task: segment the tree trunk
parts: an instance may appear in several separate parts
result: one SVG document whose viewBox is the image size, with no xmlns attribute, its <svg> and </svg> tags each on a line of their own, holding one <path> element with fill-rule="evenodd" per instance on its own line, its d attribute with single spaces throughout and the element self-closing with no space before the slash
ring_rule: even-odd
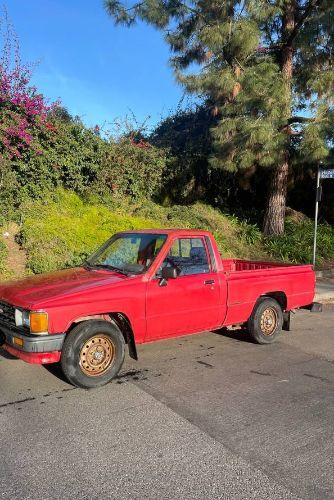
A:
<svg viewBox="0 0 334 500">
<path fill-rule="evenodd" d="M 284 227 L 289 164 L 290 125 L 288 127 L 288 121 L 291 116 L 291 94 L 293 70 L 293 50 L 292 43 L 286 43 L 295 26 L 296 0 L 286 0 L 285 3 L 282 24 L 282 39 L 284 44 L 282 48 L 281 57 L 281 69 L 285 84 L 285 92 L 286 100 L 284 116 L 286 120 L 287 125 L 284 130 L 286 137 L 286 144 L 285 151 L 282 152 L 282 161 L 272 172 L 269 188 L 266 211 L 265 212 L 263 230 L 265 235 L 280 235 L 284 234 Z"/>
<path fill-rule="evenodd" d="M 270 182 L 269 191 L 269 195 L 265 214 L 263 231 L 265 235 L 280 235 L 284 233 L 284 226 L 286 202 L 287 186 L 289 167 L 288 155 L 285 161 L 278 167 L 273 170 Z"/>
</svg>

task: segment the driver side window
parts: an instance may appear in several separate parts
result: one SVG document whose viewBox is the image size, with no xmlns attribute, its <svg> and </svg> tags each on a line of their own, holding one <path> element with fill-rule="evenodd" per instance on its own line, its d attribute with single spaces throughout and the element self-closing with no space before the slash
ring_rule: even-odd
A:
<svg viewBox="0 0 334 500">
<path fill-rule="evenodd" d="M 162 267 L 176 267 L 179 276 L 191 275 L 208 273 L 210 270 L 208 257 L 204 242 L 202 238 L 180 238 L 175 240 L 169 252 L 162 265 Z"/>
</svg>

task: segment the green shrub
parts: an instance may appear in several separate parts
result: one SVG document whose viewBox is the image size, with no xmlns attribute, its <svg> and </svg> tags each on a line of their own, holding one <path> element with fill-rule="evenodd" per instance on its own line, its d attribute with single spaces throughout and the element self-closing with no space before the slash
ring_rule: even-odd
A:
<svg viewBox="0 0 334 500">
<path fill-rule="evenodd" d="M 6 264 L 7 252 L 8 254 L 7 249 L 4 243 L 0 239 L 0 274 L 4 272 L 6 268 Z"/>
<path fill-rule="evenodd" d="M 86 128 L 81 122 L 76 120 L 62 121 L 54 118 L 52 124 L 53 129 L 40 138 L 40 152 L 28 151 L 18 160 L 12 161 L 12 167 L 22 191 L 30 197 L 37 197 L 43 195 L 45 190 L 49 190 L 58 185 L 62 185 L 77 192 L 81 192 L 96 179 L 97 172 L 101 166 L 107 147 L 107 142 L 103 140 L 91 130 Z"/>
<path fill-rule="evenodd" d="M 283 236 L 264 239 L 264 244 L 268 252 L 275 257 L 281 260 L 296 263 L 308 263 L 312 262 L 314 230 L 314 224 L 312 220 L 308 219 L 299 222 L 287 217 L 285 229 L 285 233 Z M 334 228 L 327 224 L 320 224 L 318 228 L 317 253 L 317 259 L 318 263 L 323 265 L 328 261 L 334 261 Z"/>
<path fill-rule="evenodd" d="M 26 200 L 39 198 L 61 186 L 80 194 L 98 193 L 103 196 L 129 196 L 134 199 L 142 197 L 149 198 L 159 193 L 166 168 L 166 151 L 144 142 L 136 144 L 129 138 L 125 137 L 117 140 L 102 138 L 97 130 L 88 129 L 78 120 L 61 114 L 61 109 L 50 112 L 47 125 L 42 131 L 38 129 L 34 130 L 34 138 L 39 147 L 23 149 L 18 156 L 2 158 L 0 164 L 1 187 L 0 194 L 0 224 L 2 219 L 12 220 L 20 217 L 20 205 Z"/>
<path fill-rule="evenodd" d="M 160 192 L 163 175 L 166 169 L 166 154 L 164 150 L 155 147 L 147 143 L 134 144 L 129 138 L 122 138 L 119 142 L 111 141 L 108 146 L 107 150 L 100 167 L 97 172 L 97 179 L 95 185 L 89 190 L 93 192 L 96 190 L 103 195 L 107 192 L 111 193 L 115 196 L 128 196 L 134 199 L 143 198 L 149 199 Z"/>
</svg>

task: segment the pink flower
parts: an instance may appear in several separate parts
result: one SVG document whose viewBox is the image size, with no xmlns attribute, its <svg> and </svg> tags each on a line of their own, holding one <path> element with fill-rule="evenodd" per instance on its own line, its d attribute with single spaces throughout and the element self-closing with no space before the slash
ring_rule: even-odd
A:
<svg viewBox="0 0 334 500">
<path fill-rule="evenodd" d="M 19 59 L 15 60 L 14 68 L 10 67 L 9 59 L 5 57 L 0 62 L 0 102 L 2 105 L 2 118 L 0 126 L 0 152 L 10 158 L 21 158 L 23 151 L 32 148 L 38 155 L 42 154 L 42 150 L 35 150 L 33 145 L 36 134 L 48 131 L 52 132 L 56 131 L 55 127 L 48 121 L 48 115 L 59 103 L 48 104 L 42 94 L 38 93 L 35 87 L 29 86 L 31 74 L 30 68 L 21 65 Z"/>
</svg>

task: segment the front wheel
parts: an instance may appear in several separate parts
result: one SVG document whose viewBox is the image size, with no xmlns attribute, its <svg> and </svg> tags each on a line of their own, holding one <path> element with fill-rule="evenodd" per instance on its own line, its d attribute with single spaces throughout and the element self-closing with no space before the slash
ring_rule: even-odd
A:
<svg viewBox="0 0 334 500">
<path fill-rule="evenodd" d="M 85 388 L 95 388 L 106 384 L 112 380 L 118 373 L 124 361 L 125 347 L 124 337 L 116 325 L 102 320 L 91 320 L 78 324 L 67 336 L 63 348 L 61 358 L 61 364 L 63 372 L 69 382 L 78 387 Z"/>
<path fill-rule="evenodd" d="M 264 297 L 259 300 L 255 306 L 252 314 L 248 321 L 247 327 L 250 334 L 254 341 L 260 344 L 268 344 L 274 342 L 282 330 L 283 318 L 283 313 L 280 304 L 274 299 L 268 297 Z"/>
</svg>

